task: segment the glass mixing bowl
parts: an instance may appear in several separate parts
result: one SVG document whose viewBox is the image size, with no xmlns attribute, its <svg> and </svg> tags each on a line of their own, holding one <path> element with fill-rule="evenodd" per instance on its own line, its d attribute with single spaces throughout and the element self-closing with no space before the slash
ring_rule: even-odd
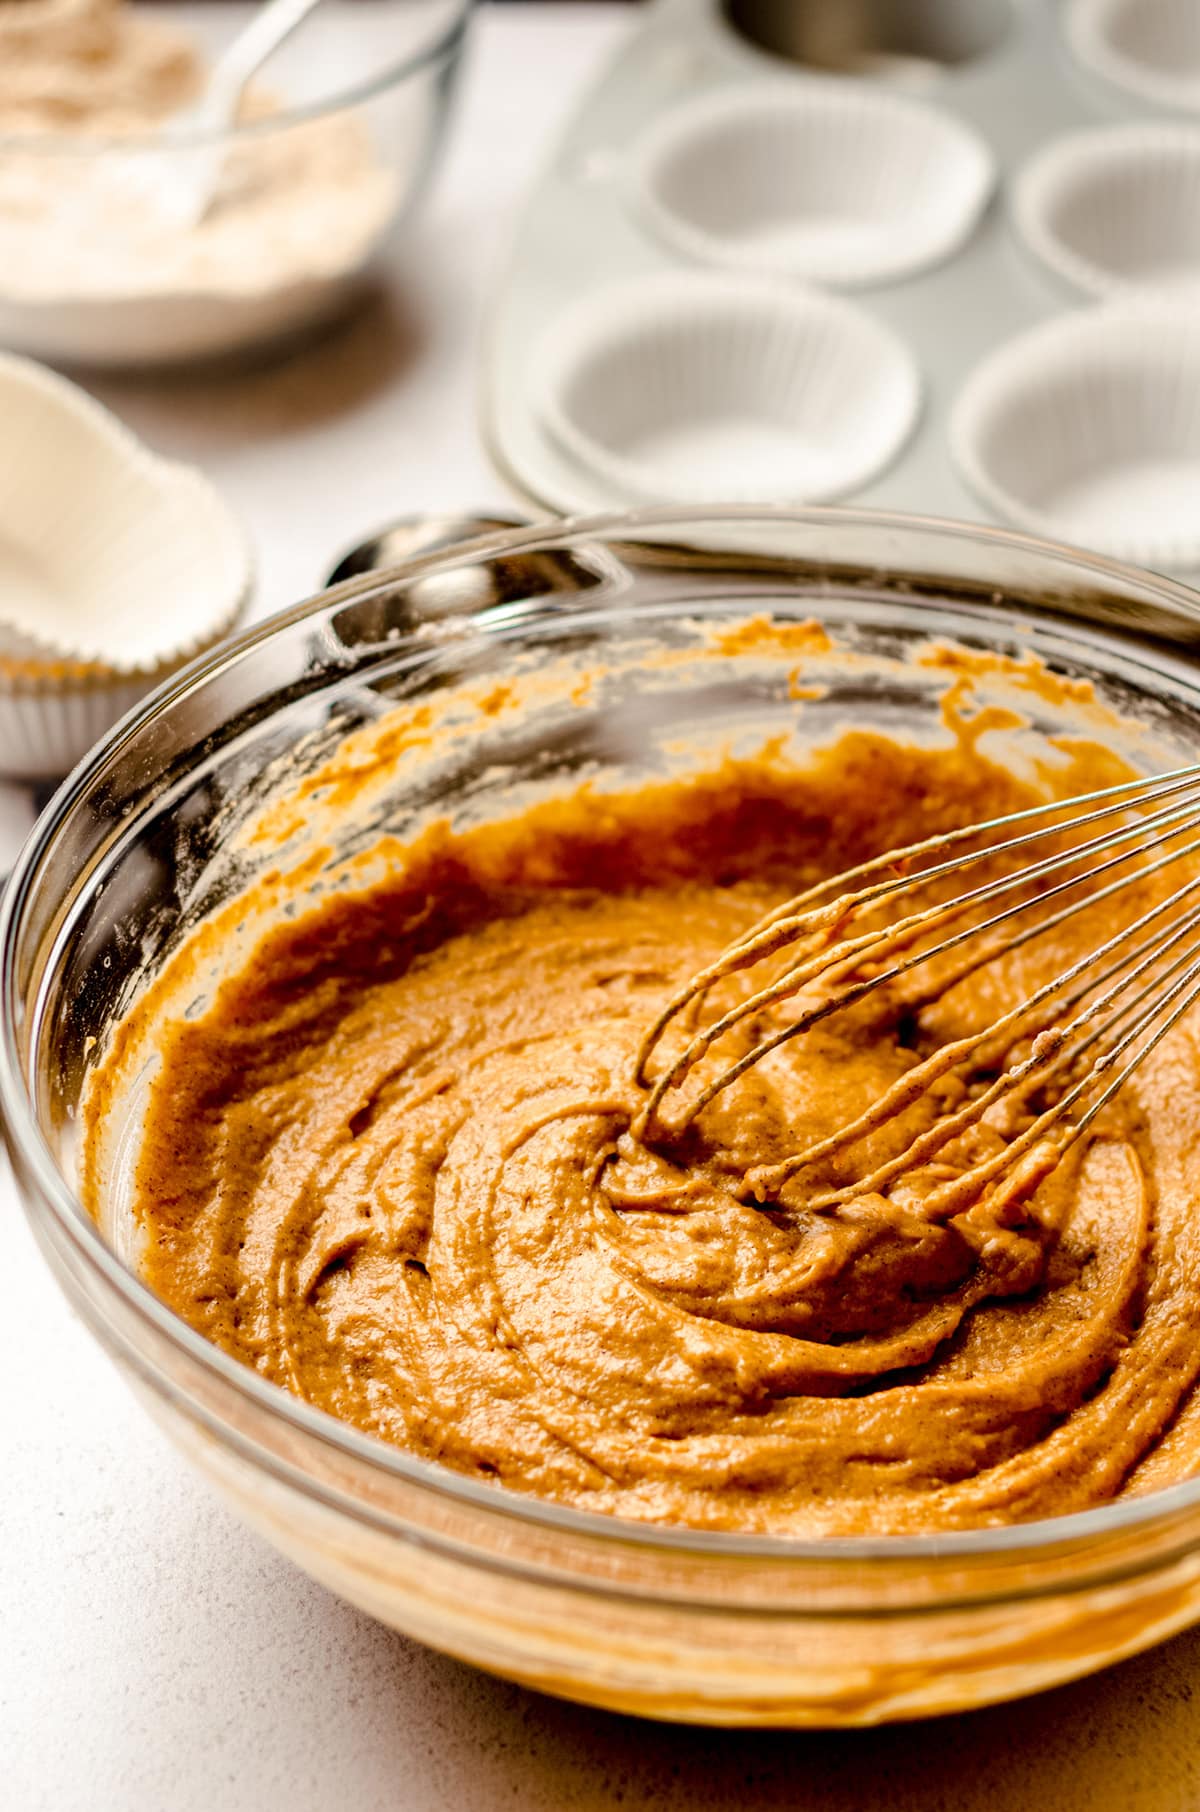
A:
<svg viewBox="0 0 1200 1812">
<path fill-rule="evenodd" d="M 84 1215 L 74 1188 L 77 1110 L 88 1067 L 135 990 L 205 915 L 278 857 L 238 834 L 260 810 L 381 714 L 461 699 L 464 682 L 537 677 L 525 708 L 506 717 L 460 709 L 452 742 L 382 774 L 335 815 L 293 819 L 289 854 L 332 834 L 342 855 L 436 813 L 477 821 L 588 778 L 599 790 L 676 761 L 680 748 L 760 744 L 769 733 L 821 742 L 849 722 L 931 734 L 945 675 L 904 657 L 931 636 L 1017 656 L 1030 652 L 1146 726 L 1129 753 L 1146 768 L 1200 756 L 1200 597 L 1172 582 L 1006 532 L 859 511 L 649 513 L 510 531 L 349 583 L 283 614 L 195 663 L 130 715 L 66 782 L 41 820 L 13 872 L 0 923 L 3 999 L 0 1094 L 15 1173 L 40 1245 L 71 1302 L 174 1440 L 255 1527 L 316 1577 L 374 1615 L 434 1646 L 530 1685 L 596 1704 L 670 1718 L 761 1724 L 851 1724 L 969 1707 L 1058 1682 L 1133 1652 L 1200 1618 L 1200 1481 L 1055 1520 L 934 1537 L 808 1541 L 691 1533 L 560 1509 L 412 1458 L 329 1418 L 226 1357 L 166 1309 L 134 1273 L 115 1180 L 103 1228 Z M 795 656 L 744 636 L 714 660 L 713 624 L 760 615 L 821 623 L 855 656 L 817 698 L 788 691 Z M 1065 686 L 1027 713 L 1034 737 L 1079 727 L 1079 691 Z M 1003 702 L 1004 676 L 980 682 Z"/>
<path fill-rule="evenodd" d="M 39 358 L 98 366 L 141 367 L 228 355 L 303 335 L 342 311 L 392 249 L 427 180 L 443 135 L 473 0 L 325 0 L 266 61 L 244 96 L 235 128 L 219 133 L 187 119 L 194 97 L 171 58 L 124 34 L 167 30 L 192 44 L 202 68 L 211 66 L 254 13 L 250 4 L 163 7 L 152 0 L 128 0 L 119 12 L 86 0 L 29 0 L 0 25 L 0 266 L 0 344 Z M 155 94 L 171 110 L 152 128 L 130 109 L 130 95 Z M 110 92 L 127 114 L 93 111 Z M 212 203 L 197 223 L 193 197 L 211 191 Z"/>
</svg>

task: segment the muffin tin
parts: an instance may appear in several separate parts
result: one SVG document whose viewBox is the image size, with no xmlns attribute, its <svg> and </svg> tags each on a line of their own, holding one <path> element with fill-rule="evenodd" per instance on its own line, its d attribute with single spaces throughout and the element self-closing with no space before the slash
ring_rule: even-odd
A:
<svg viewBox="0 0 1200 1812">
<path fill-rule="evenodd" d="M 1200 5 L 1187 0 L 752 0 L 655 0 L 577 113 L 519 224 L 510 267 L 484 337 L 484 436 L 506 479 L 538 508 L 575 513 L 648 499 L 840 500 L 1016 524 L 1188 575 L 1200 572 L 1200 171 L 1200 63 Z"/>
</svg>

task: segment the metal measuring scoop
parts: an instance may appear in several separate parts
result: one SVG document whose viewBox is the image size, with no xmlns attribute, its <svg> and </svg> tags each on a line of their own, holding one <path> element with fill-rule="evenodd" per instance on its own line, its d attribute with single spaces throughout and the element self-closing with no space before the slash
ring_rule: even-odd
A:
<svg viewBox="0 0 1200 1812">
<path fill-rule="evenodd" d="M 324 583 L 330 587 L 353 577 L 399 565 L 423 555 L 440 551 L 494 532 L 526 526 L 527 518 L 494 512 L 486 515 L 458 514 L 416 514 L 399 518 L 344 553 L 336 562 Z"/>
</svg>

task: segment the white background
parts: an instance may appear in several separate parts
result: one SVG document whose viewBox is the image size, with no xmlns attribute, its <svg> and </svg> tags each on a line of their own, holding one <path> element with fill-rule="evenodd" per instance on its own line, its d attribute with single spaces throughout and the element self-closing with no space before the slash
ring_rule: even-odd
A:
<svg viewBox="0 0 1200 1812">
<path fill-rule="evenodd" d="M 17 1812 L 283 1812 L 637 1808 L 788 1808 L 896 1812 L 1183 1812 L 1200 1807 L 1200 1633 L 1105 1675 L 1015 1706 L 938 1723 L 838 1735 L 719 1733 L 653 1726 L 563 1705 L 480 1675 L 376 1626 L 329 1596 L 243 1530 L 176 1458 L 62 1302 L 32 1244 L 6 1174 L 0 1180 L 5 1261 L 0 1312 L 0 1807 Z M 482 14 L 448 158 L 386 296 L 307 356 L 250 377 L 97 386 L 99 393 L 159 450 L 202 463 L 245 517 L 260 552 L 259 614 L 313 591 L 340 550 L 396 513 L 509 504 L 475 436 L 475 339 L 513 210 L 572 102 L 627 22 L 617 6 L 537 5 Z M 27 798 L 0 791 L 0 854 L 30 815 Z"/>
</svg>

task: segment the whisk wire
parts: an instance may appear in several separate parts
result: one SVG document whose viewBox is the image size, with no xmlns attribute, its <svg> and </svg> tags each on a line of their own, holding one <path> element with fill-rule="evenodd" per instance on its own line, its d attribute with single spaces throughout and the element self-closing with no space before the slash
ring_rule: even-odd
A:
<svg viewBox="0 0 1200 1812">
<path fill-rule="evenodd" d="M 1123 981 L 1099 995 L 1077 1019 L 1062 1028 L 1039 1027 L 1029 1057 L 1004 1069 L 983 1094 L 952 1114 L 946 1114 L 894 1158 L 854 1185 L 813 1198 L 810 1207 L 832 1207 L 865 1189 L 880 1190 L 980 1121 L 987 1111 L 1006 1098 L 1012 1104 L 1049 1082 L 1057 1071 L 1073 1069 L 1092 1046 L 1115 1033 L 1121 1024 L 1148 999 L 1153 1003 L 1114 1052 L 1106 1055 L 1050 1113 L 1061 1116 L 1151 1022 L 1167 1002 L 1162 985 L 1183 968 L 1182 986 L 1200 972 L 1200 951 L 1193 947 L 1149 980 L 1107 1020 L 1101 1017 L 1139 977 L 1149 972 L 1186 933 L 1200 929 L 1199 905 L 1180 924 L 1163 927 L 1147 948 L 1133 948 L 1057 1006 L 1073 1007 L 1095 992 L 1097 987 L 1134 963 Z M 980 1038 L 968 1036 L 947 1046 L 910 1073 L 845 1128 L 777 1165 L 755 1169 L 747 1176 L 747 1193 L 762 1200 L 782 1187 L 798 1171 L 829 1156 L 900 1111 L 923 1092 L 928 1083 L 977 1053 Z M 1031 1010 L 1049 1001 L 1059 986 L 1088 965 L 1086 957 L 1071 971 L 1049 983 L 987 1030 L 986 1039 L 1017 1025 Z M 1136 923 L 1145 924 L 1200 888 L 1199 876 Z M 1137 929 L 1137 924 L 1112 939 L 1096 956 L 1117 945 Z"/>
<path fill-rule="evenodd" d="M 959 896 L 951 903 L 932 906 L 818 954 L 797 965 L 699 1032 L 672 1066 L 653 1087 L 642 1115 L 642 1127 L 651 1126 L 666 1094 L 684 1080 L 719 1039 L 742 1022 L 814 981 L 849 973 L 875 955 L 895 955 L 931 927 L 947 925 L 977 907 L 1036 882 L 1062 867 L 1067 857 L 1060 853 Z M 856 1003 L 877 989 L 983 935 L 999 929 L 1028 908 L 1024 899 L 930 947 L 825 997 L 722 1070 L 687 1107 L 677 1130 L 683 1130 L 715 1097 L 768 1054 L 837 1011 Z M 1178 805 L 1130 827 L 1074 847 L 1068 854 L 1071 862 L 1136 838 L 1133 847 L 1107 856 L 1084 877 L 1069 875 L 1041 893 L 1038 902 L 1043 905 L 1131 859 L 1147 849 L 1146 832 L 1166 830 L 1175 835 L 1200 826 L 1200 809 Z M 1193 842 L 1161 857 L 1018 933 L 1007 948 L 1015 949 L 1198 849 Z M 986 949 L 954 982 L 990 958 Z M 922 874 L 907 884 L 913 888 L 929 878 Z M 846 902 L 847 914 L 858 904 L 856 895 Z M 805 936 L 797 919 L 792 936 Z M 937 993 L 945 992 L 951 980 L 941 981 Z"/>
<path fill-rule="evenodd" d="M 1200 853 L 1200 766 L 1196 765 L 1022 810 L 887 852 L 810 888 L 773 910 L 670 999 L 642 1043 L 635 1073 L 649 1092 L 634 1131 L 679 1136 L 719 1094 L 780 1046 L 885 987 L 909 1019 L 987 964 L 1149 882 L 1173 865 Z M 1060 1090 L 1017 1134 L 922 1197 L 923 1212 L 933 1220 L 951 1216 L 1003 1176 L 1006 1199 L 1020 1200 L 1083 1132 L 1200 995 L 1200 904 L 1188 904 L 1200 888 L 1197 872 L 986 1026 L 951 1041 L 916 1063 L 846 1124 L 779 1162 L 753 1167 L 743 1179 L 742 1198 L 768 1202 L 798 1173 L 840 1155 L 895 1120 L 947 1077 L 958 1073 L 960 1105 L 944 1110 L 869 1174 L 805 1199 L 817 1210 L 896 1184 L 988 1117 L 998 1131 L 1037 1091 Z M 651 1084 L 646 1068 L 671 1022 L 720 982 L 798 945 L 801 952 L 765 983 L 693 1033 L 679 1056 Z M 682 1085 L 718 1041 L 774 1004 L 821 987 L 786 1024 L 759 1038 L 695 1093 L 669 1128 L 657 1122 L 666 1093 Z M 856 920 L 989 862 L 1027 853 L 1033 858 L 958 892 L 866 930 L 852 930 Z M 919 995 L 896 987 L 924 967 L 931 979 Z M 1036 847 L 1050 837 L 1060 845 L 1039 856 Z M 1106 822 L 1111 828 L 1073 840 Z"/>
<path fill-rule="evenodd" d="M 1007 855 L 1042 839 L 1059 827 L 1040 828 L 912 874 L 906 870 L 912 859 L 1027 819 L 1062 811 L 1071 801 L 1057 801 L 931 838 L 888 853 L 839 876 L 826 879 L 771 912 L 668 1001 L 644 1039 L 637 1059 L 636 1078 L 644 1083 L 646 1065 L 668 1024 L 693 1000 L 717 982 L 771 956 L 802 935 L 813 936 L 892 896 L 961 872 L 983 860 Z M 794 991 L 783 986 L 789 975 L 799 976 L 802 963 L 739 1007 L 701 1033 L 672 1069 L 682 1074 L 738 1019 Z M 1070 829 L 1081 829 L 1129 808 L 1129 799 L 1112 797 L 1152 783 L 1129 783 L 1079 798 L 1081 803 L 1109 799 L 1103 808 L 1076 818 Z M 1166 777 L 1136 803 L 1154 803 L 1200 782 L 1199 765 Z M 1174 820 L 1169 814 L 1155 814 L 1107 837 L 1136 837 Z M 1060 864 L 1062 857 L 1051 857 L 992 886 L 1017 887 L 1034 879 L 1040 868 Z M 849 891 L 849 884 L 882 867 L 906 871 L 868 889 Z M 819 908 L 811 902 L 836 886 L 838 899 Z M 1186 816 L 1190 805 L 1200 806 L 1200 793 L 1172 810 Z M 1100 846 L 1099 839 L 1074 848 L 1075 859 Z M 960 896 L 959 904 L 965 911 L 980 895 Z M 885 938 L 888 931 L 863 936 Z M 844 943 L 839 958 L 849 951 Z M 891 936 L 900 929 L 893 923 Z"/>
</svg>

